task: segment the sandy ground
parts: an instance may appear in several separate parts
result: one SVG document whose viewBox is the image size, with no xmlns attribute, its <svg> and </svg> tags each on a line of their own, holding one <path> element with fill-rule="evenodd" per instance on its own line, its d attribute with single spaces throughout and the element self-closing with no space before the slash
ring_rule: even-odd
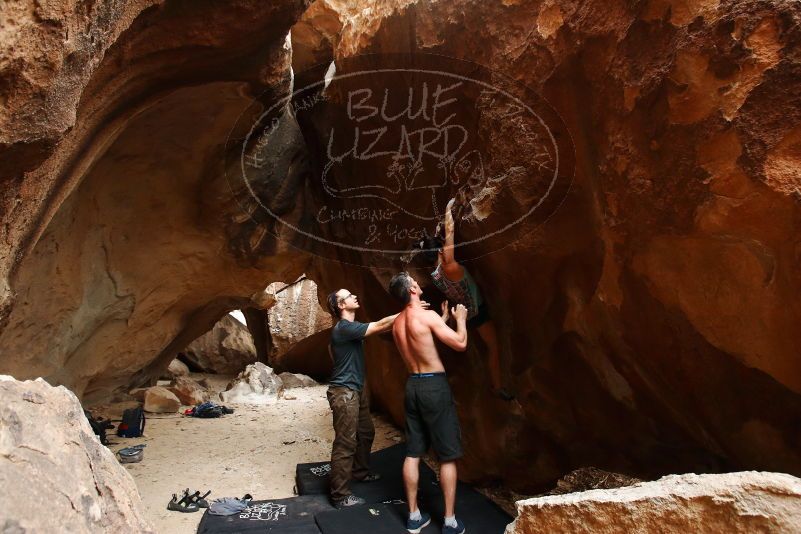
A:
<svg viewBox="0 0 801 534">
<path fill-rule="evenodd" d="M 166 506 L 173 493 L 180 493 L 186 488 L 203 491 L 212 490 L 209 498 L 236 497 L 249 493 L 256 499 L 293 497 L 295 466 L 299 463 L 323 461 L 330 457 L 333 432 L 330 411 L 326 397 L 326 385 L 286 390 L 286 397 L 274 405 L 260 406 L 234 405 L 235 413 L 216 419 L 198 419 L 174 414 L 148 414 L 144 438 L 125 439 L 112 436 L 110 448 L 115 452 L 121 448 L 141 443 L 146 444 L 143 462 L 124 465 L 136 482 L 148 515 L 160 534 L 186 534 L 195 533 L 203 512 L 183 513 L 166 510 Z M 401 432 L 380 416 L 374 415 L 376 434 L 373 450 L 383 449 L 403 440 Z M 223 389 L 229 378 L 217 375 L 193 375 L 193 379 L 207 377 L 215 389 Z M 118 419 L 124 405 L 114 405 L 102 411 Z"/>
</svg>

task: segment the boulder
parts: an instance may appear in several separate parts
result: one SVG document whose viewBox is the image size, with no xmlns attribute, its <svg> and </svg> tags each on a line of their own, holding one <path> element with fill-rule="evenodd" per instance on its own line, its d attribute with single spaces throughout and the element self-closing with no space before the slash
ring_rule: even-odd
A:
<svg viewBox="0 0 801 534">
<path fill-rule="evenodd" d="M 178 398 L 183 405 L 188 405 L 193 406 L 209 400 L 209 394 L 207 390 L 197 382 L 189 377 L 180 376 L 175 378 L 171 386 L 167 388 L 170 391 Z"/>
<path fill-rule="evenodd" d="M 148 412 L 157 413 L 176 413 L 181 406 L 181 402 L 175 394 L 166 388 L 161 386 L 156 386 L 147 389 L 144 396 L 144 410 Z"/>
<path fill-rule="evenodd" d="M 142 501 L 132 478 L 94 434 L 75 395 L 63 386 L 53 387 L 41 379 L 22 382 L 8 376 L 0 376 L 0 492 L 0 531 L 5 533 L 48 532 L 94 533 L 99 532 L 155 532 L 145 515 Z"/>
<path fill-rule="evenodd" d="M 277 375 L 282 381 L 285 389 L 299 388 L 310 387 L 320 385 L 315 380 L 308 376 L 303 374 L 284 372 Z"/>
<path fill-rule="evenodd" d="M 220 399 L 226 403 L 261 404 L 271 404 L 277 402 L 279 394 L 284 390 L 283 382 L 273 371 L 273 369 L 260 362 L 249 365 L 229 384 L 225 391 L 220 393 Z"/>
<path fill-rule="evenodd" d="M 750 471 L 722 474 L 690 474 L 666 476 L 658 480 L 610 490 L 593 490 L 577 493 L 528 499 L 517 502 L 518 518 L 506 528 L 506 534 L 542 534 L 558 532 L 605 534 L 667 534 L 706 533 L 749 534 L 757 532 L 798 532 L 801 524 L 801 480 L 788 474 Z"/>
<path fill-rule="evenodd" d="M 188 376 L 190 371 L 188 366 L 177 358 L 171 361 L 166 371 L 161 377 L 171 379 L 180 376 Z"/>
<path fill-rule="evenodd" d="M 236 319 L 227 314 L 216 323 L 212 329 L 189 344 L 181 353 L 181 358 L 195 371 L 222 374 L 233 374 L 240 373 L 247 365 L 256 361 L 256 349 L 251 335 L 245 326 Z"/>
<path fill-rule="evenodd" d="M 268 323 L 272 345 L 271 362 L 276 358 L 280 359 L 285 354 L 297 343 L 319 332 L 332 326 L 332 319 L 330 314 L 320 306 L 318 299 L 317 286 L 314 281 L 307 279 L 288 287 L 284 290 L 280 291 L 287 284 L 275 283 L 268 286 L 267 291 L 275 292 L 276 303 L 268 309 Z"/>
</svg>

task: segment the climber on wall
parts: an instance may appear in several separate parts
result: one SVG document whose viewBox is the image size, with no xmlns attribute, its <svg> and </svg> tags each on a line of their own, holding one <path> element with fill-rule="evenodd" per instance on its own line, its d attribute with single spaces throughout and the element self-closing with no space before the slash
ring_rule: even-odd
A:
<svg viewBox="0 0 801 534">
<path fill-rule="evenodd" d="M 329 348 L 334 364 L 327 395 L 332 412 L 335 437 L 332 446 L 330 480 L 330 498 L 337 508 L 365 504 L 365 500 L 352 494 L 348 485 L 351 477 L 360 481 L 371 482 L 379 479 L 380 475 L 369 472 L 369 456 L 375 432 L 369 409 L 369 397 L 365 386 L 364 337 L 388 331 L 392 326 L 397 314 L 385 317 L 377 322 L 363 323 L 355 320 L 355 311 L 360 307 L 357 296 L 346 289 L 341 289 L 328 295 L 327 305 L 336 322 L 332 330 Z"/>
<path fill-rule="evenodd" d="M 437 266 L 431 274 L 434 285 L 443 293 L 451 304 L 463 304 L 468 310 L 467 327 L 477 329 L 478 334 L 487 346 L 490 381 L 493 393 L 506 401 L 514 400 L 514 395 L 501 386 L 500 357 L 496 327 L 490 317 L 488 308 L 477 285 L 467 269 L 455 260 L 454 251 L 454 219 L 452 211 L 456 199 L 451 199 L 446 206 L 444 223 L 445 231 L 445 240 L 438 236 L 425 237 L 420 244 L 425 259 L 432 263 L 437 260 Z M 447 322 L 447 301 L 443 305 L 443 317 Z"/>
</svg>

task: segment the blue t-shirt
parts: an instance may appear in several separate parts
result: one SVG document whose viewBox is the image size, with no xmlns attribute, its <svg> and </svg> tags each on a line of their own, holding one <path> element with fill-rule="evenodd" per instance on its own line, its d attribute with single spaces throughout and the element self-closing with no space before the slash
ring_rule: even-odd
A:
<svg viewBox="0 0 801 534">
<path fill-rule="evenodd" d="M 343 386 L 356 391 L 362 391 L 364 384 L 365 366 L 363 345 L 365 336 L 369 323 L 341 319 L 332 329 L 330 345 L 334 362 L 333 371 L 329 383 L 336 386 Z"/>
</svg>

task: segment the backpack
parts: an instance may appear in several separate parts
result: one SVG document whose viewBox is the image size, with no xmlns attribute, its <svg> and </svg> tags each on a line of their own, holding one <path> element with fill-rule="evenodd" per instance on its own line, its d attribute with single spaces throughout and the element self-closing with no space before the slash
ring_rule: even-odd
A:
<svg viewBox="0 0 801 534">
<path fill-rule="evenodd" d="M 108 442 L 105 430 L 114 428 L 114 425 L 108 420 L 101 418 L 97 419 L 88 411 L 84 409 L 84 413 L 93 431 L 99 438 L 102 445 L 108 445 Z"/>
<path fill-rule="evenodd" d="M 205 402 L 198 405 L 194 408 L 193 416 L 201 418 L 217 418 L 222 416 L 224 412 L 223 407 L 216 404 L 212 402 Z"/>
<path fill-rule="evenodd" d="M 136 408 L 126 409 L 123 413 L 122 420 L 117 429 L 117 435 L 121 437 L 130 438 L 139 437 L 143 435 L 145 424 L 145 417 L 143 407 L 138 407 Z"/>
</svg>

